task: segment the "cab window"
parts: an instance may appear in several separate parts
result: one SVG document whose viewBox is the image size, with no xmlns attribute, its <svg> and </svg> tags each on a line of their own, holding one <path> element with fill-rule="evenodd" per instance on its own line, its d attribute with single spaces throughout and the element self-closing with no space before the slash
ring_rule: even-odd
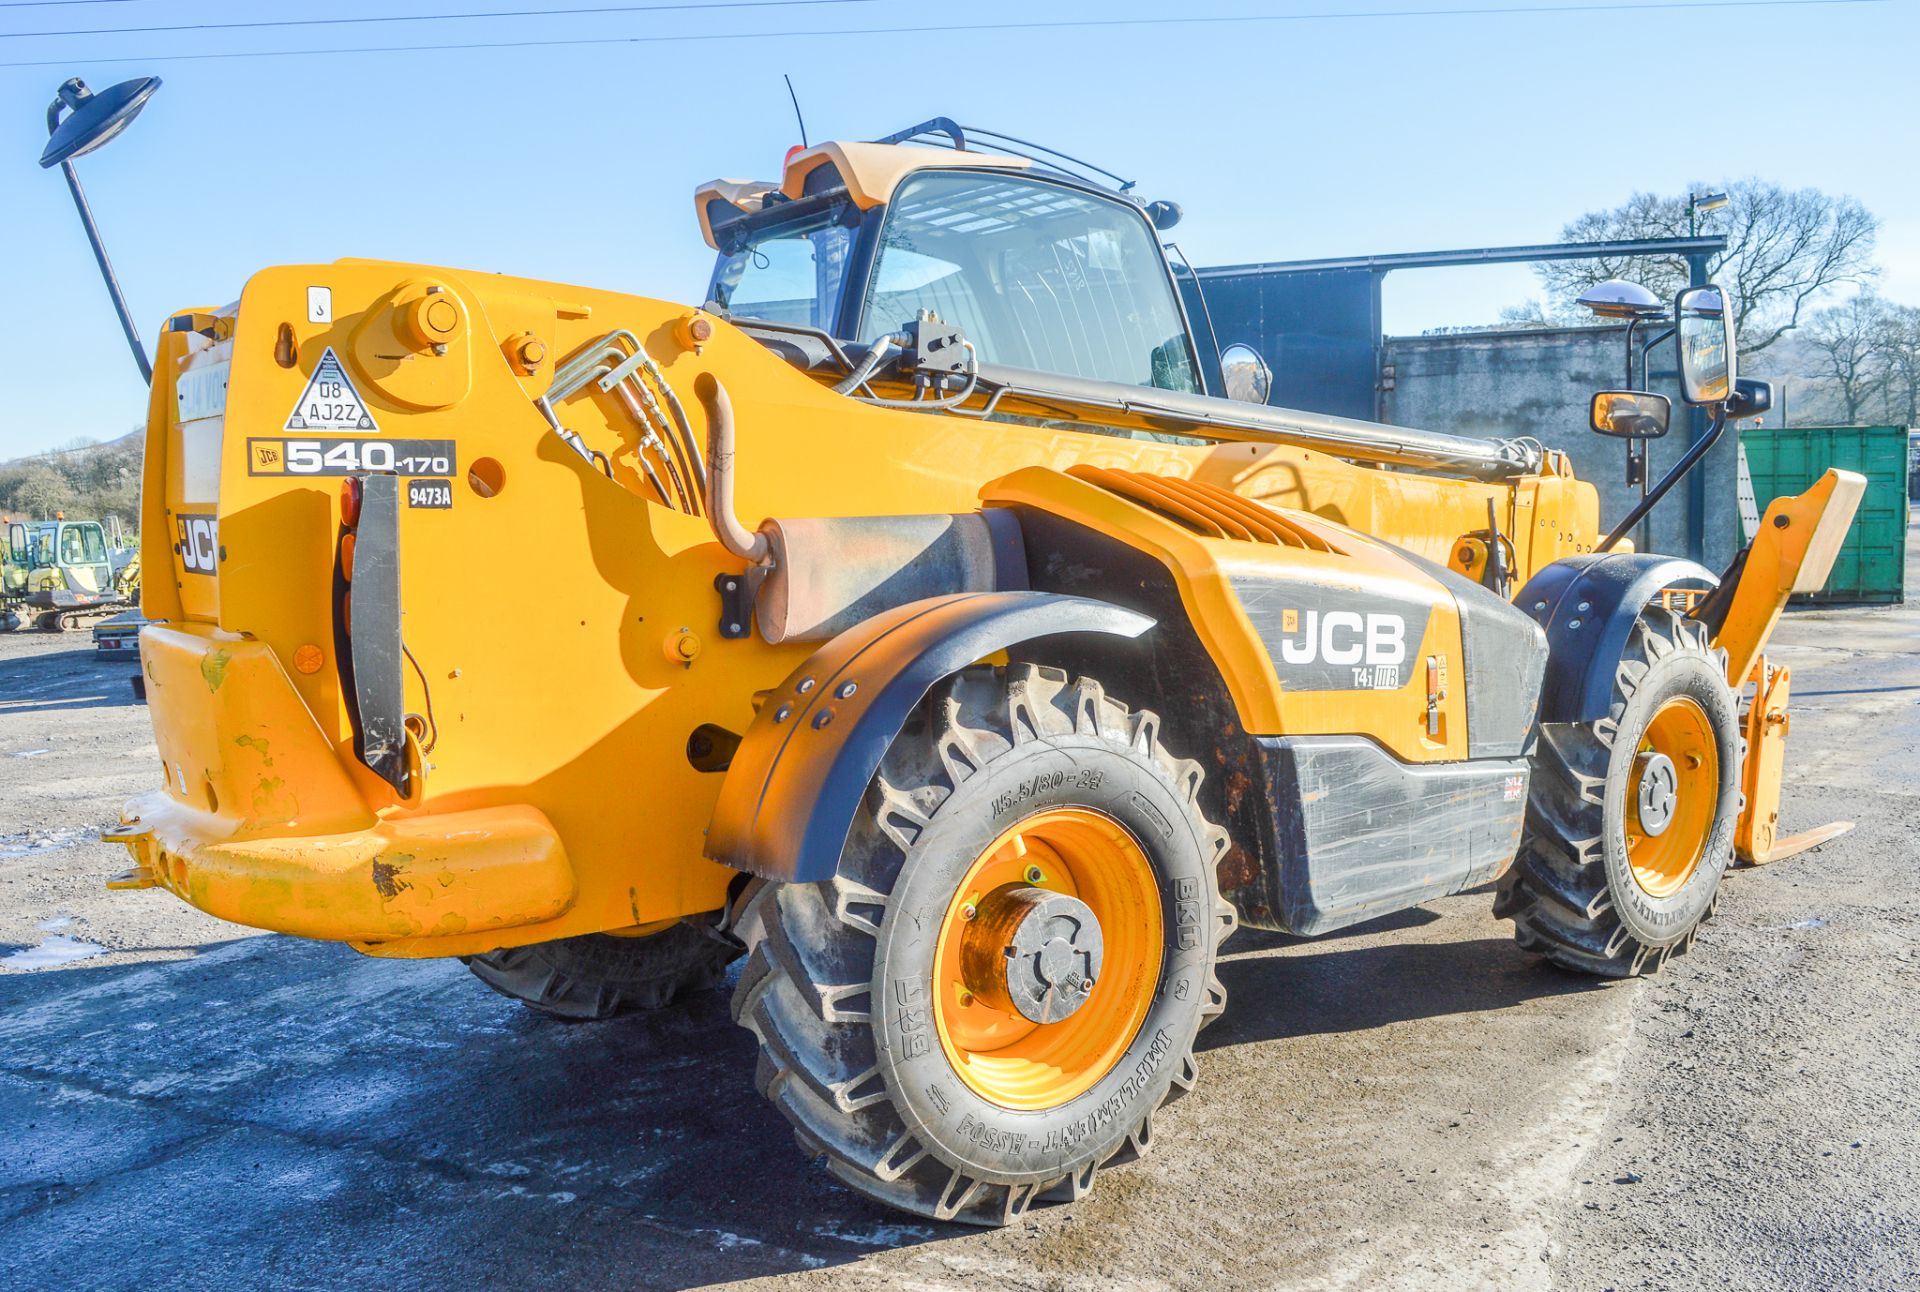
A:
<svg viewBox="0 0 1920 1292">
<path fill-rule="evenodd" d="M 786 224 L 755 234 L 718 264 L 709 295 L 728 315 L 833 331 L 841 295 L 852 234 L 836 207 L 796 225 Z"/>
<path fill-rule="evenodd" d="M 60 551 L 61 563 L 67 565 L 94 564 L 103 562 L 107 559 L 102 531 L 95 525 L 72 525 L 62 527 L 60 533 Z"/>
<path fill-rule="evenodd" d="M 1124 384 L 1200 393 L 1184 326 L 1161 253 L 1145 218 L 1129 205 L 1054 183 L 1022 178 L 936 171 L 918 174 L 901 185 L 887 209 L 876 262 L 862 310 L 859 339 L 868 343 L 893 332 L 927 309 L 961 328 L 984 362 Z"/>
</svg>

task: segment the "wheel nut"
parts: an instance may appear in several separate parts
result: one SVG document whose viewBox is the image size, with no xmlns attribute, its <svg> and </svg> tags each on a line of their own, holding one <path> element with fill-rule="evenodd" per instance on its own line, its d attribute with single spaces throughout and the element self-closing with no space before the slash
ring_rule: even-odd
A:
<svg viewBox="0 0 1920 1292">
<path fill-rule="evenodd" d="M 1041 869 L 1037 865 L 1028 867 L 1025 873 L 1026 882 L 1030 884 L 1038 884 L 1044 882 L 1045 876 Z"/>
<path fill-rule="evenodd" d="M 975 1002 L 974 994 L 968 990 L 963 989 L 959 992 L 958 1001 L 961 1007 L 971 1007 Z"/>
<path fill-rule="evenodd" d="M 970 902 L 963 905 L 960 912 L 962 919 L 966 921 L 972 921 L 978 916 L 978 908 L 974 903 Z"/>
</svg>

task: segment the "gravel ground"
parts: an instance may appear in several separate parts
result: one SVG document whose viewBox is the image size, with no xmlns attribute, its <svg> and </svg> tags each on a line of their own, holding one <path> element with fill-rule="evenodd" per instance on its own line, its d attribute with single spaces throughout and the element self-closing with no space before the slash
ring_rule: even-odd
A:
<svg viewBox="0 0 1920 1292">
<path fill-rule="evenodd" d="M 130 666 L 94 662 L 83 635 L 0 634 L 0 1287 L 117 1288 L 569 1285 L 576 1288 L 690 1287 L 757 1279 L 844 1288 L 986 1286 L 1020 1288 L 1900 1288 L 1920 1283 L 1920 1109 L 1917 1105 L 1915 806 L 1920 802 L 1920 608 L 1797 613 L 1782 627 L 1777 654 L 1796 670 L 1787 825 L 1851 817 L 1861 828 L 1814 854 L 1734 878 L 1697 951 L 1651 982 L 1597 985 L 1544 968 L 1517 951 L 1479 892 L 1317 942 L 1242 931 L 1227 947 L 1228 1014 L 1203 1037 L 1201 1089 L 1164 1116 L 1150 1161 L 1104 1174 L 1093 1198 L 994 1233 L 918 1223 L 864 1204 L 807 1163 L 752 1087 L 753 1049 L 716 994 L 660 1015 L 581 1027 L 550 1022 L 491 994 L 453 962 L 388 963 L 222 924 L 158 892 L 105 893 L 125 856 L 91 836 L 158 773 L 145 710 L 130 700 Z"/>
</svg>

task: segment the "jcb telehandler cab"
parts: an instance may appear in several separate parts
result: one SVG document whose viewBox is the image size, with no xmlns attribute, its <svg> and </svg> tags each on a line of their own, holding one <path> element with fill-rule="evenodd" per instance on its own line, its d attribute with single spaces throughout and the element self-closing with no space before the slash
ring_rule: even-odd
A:
<svg viewBox="0 0 1920 1292">
<path fill-rule="evenodd" d="M 733 1010 L 761 1044 L 757 1085 L 842 1181 L 924 1216 L 996 1224 L 1090 1190 L 1099 1170 L 1150 1148 L 1156 1109 L 1197 1082 L 1194 1035 L 1226 1006 L 1215 956 L 1236 923 L 1317 934 L 1492 881 L 1524 947 L 1602 976 L 1649 972 L 1690 945 L 1738 841 L 1772 826 L 1780 734 L 1761 650 L 1789 592 L 1823 580 L 1861 481 L 1833 472 L 1805 497 L 1778 500 L 1730 579 L 1674 557 L 1601 549 L 1597 496 L 1562 453 L 1233 402 L 1212 389 L 1147 207 L 1062 157 L 994 150 L 945 126 L 938 138 L 824 144 L 792 153 L 777 181 L 706 184 L 696 214 L 719 261 L 705 308 L 481 273 L 363 260 L 262 270 L 229 307 L 175 314 L 159 342 L 147 436 L 143 660 L 165 785 L 126 806 L 127 886 L 162 886 L 214 915 L 388 957 L 458 956 L 496 990 L 566 1018 L 598 1018 L 711 985 L 742 954 Z M 1736 380 L 1731 312 L 1709 291 L 1682 297 L 1674 317 L 1688 394 L 1722 425 L 1764 398 Z M 539 613 L 499 621 L 499 588 L 539 584 Z M 1763 681 L 1743 736 L 1740 687 Z M 1649 430 L 1621 398 L 1620 431 Z"/>
</svg>

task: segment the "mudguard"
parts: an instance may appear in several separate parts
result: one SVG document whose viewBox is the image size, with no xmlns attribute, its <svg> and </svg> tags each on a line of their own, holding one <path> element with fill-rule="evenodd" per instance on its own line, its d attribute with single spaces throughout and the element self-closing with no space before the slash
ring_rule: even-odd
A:
<svg viewBox="0 0 1920 1292">
<path fill-rule="evenodd" d="M 1663 589 L 1676 586 L 1716 587 L 1719 579 L 1708 569 L 1685 559 L 1648 553 L 1595 553 L 1566 558 L 1542 568 L 1524 587 L 1514 602 L 1546 630 L 1549 652 L 1539 716 L 1541 722 L 1592 722 L 1606 715 L 1611 699 L 1615 668 L 1636 620 Z"/>
<path fill-rule="evenodd" d="M 399 481 L 395 475 L 373 474 L 362 476 L 362 497 L 350 577 L 351 616 L 336 614 L 336 648 L 347 687 L 358 755 L 364 764 L 403 794 L 409 793 L 406 754 L 405 703 L 402 624 Z"/>
<path fill-rule="evenodd" d="M 1094 599 L 1037 592 L 964 593 L 918 601 L 881 614 L 839 635 L 810 657 L 768 696 L 733 757 L 707 834 L 706 855 L 722 864 L 772 880 L 816 883 L 831 878 L 863 795 L 903 723 L 937 681 L 977 661 L 1038 637 L 1087 632 L 1136 639 L 1155 624 L 1148 616 Z"/>
</svg>

